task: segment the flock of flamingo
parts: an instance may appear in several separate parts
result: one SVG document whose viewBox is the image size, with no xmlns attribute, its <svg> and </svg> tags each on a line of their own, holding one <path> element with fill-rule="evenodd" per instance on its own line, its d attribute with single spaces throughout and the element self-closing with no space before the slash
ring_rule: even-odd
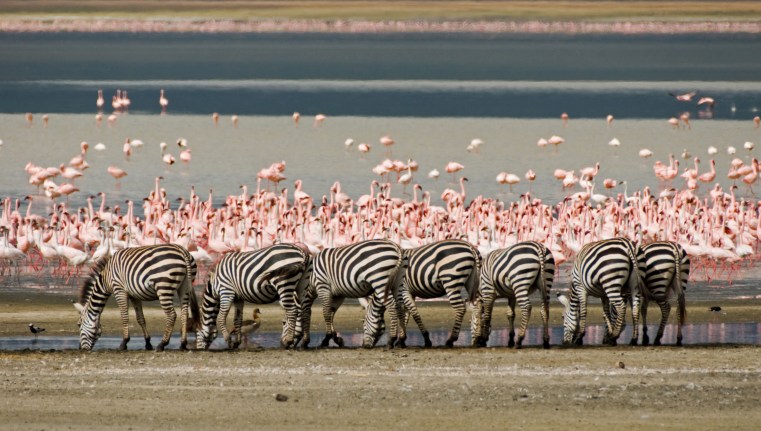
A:
<svg viewBox="0 0 761 431">
<path fill-rule="evenodd" d="M 259 249 L 278 242 L 301 243 L 312 252 L 373 238 L 390 238 L 407 249 L 447 238 L 464 238 L 478 247 L 482 254 L 526 240 L 545 242 L 559 264 L 571 261 L 584 243 L 612 237 L 627 237 L 640 242 L 671 240 L 682 244 L 695 263 L 692 277 L 730 279 L 743 262 L 749 262 L 756 257 L 761 239 L 761 201 L 741 199 L 735 195 L 736 184 L 725 190 L 715 182 L 718 174 L 715 161 L 710 159 L 708 171 L 700 172 L 700 160 L 684 151 L 683 160 L 692 159 L 692 167 L 679 171 L 680 160 L 672 155 L 667 163 L 656 161 L 652 168 L 661 185 L 660 190 L 642 189 L 629 194 L 626 183 L 607 178 L 601 182 L 607 190 L 623 186 L 623 190 L 612 196 L 594 192 L 600 164 L 571 171 L 557 169 L 553 174 L 568 192 L 562 201 L 550 204 L 525 192 L 509 201 L 468 192 L 466 177 L 455 177 L 464 165 L 450 161 L 443 170 L 452 175 L 452 187 L 436 195 L 413 182 L 418 162 L 387 159 L 372 169 L 379 179 L 371 181 L 364 195 L 352 197 L 343 192 L 338 181 L 323 195 L 314 198 L 305 192 L 301 180 L 295 180 L 293 189 L 278 187 L 285 179 L 286 161 L 277 162 L 259 170 L 255 189 L 240 185 L 240 193 L 226 196 L 222 205 L 215 206 L 212 189 L 202 198 L 192 186 L 178 201 L 171 201 L 158 176 L 152 191 L 141 201 L 109 206 L 105 192 L 87 198 L 87 205 L 77 209 L 56 198 L 80 191 L 73 183 L 87 168 L 88 143 L 82 142 L 79 153 L 67 163 L 54 167 L 26 166 L 30 184 L 45 192 L 24 198 L 3 198 L 0 219 L 0 265 L 4 273 L 27 273 L 45 268 L 53 275 L 68 279 L 96 260 L 121 248 L 160 243 L 178 243 L 190 250 L 202 268 L 208 268 L 227 252 Z M 736 157 L 726 171 L 727 178 L 752 186 L 758 181 L 759 163 L 754 157 L 749 164 Z M 127 91 L 115 94 L 112 105 L 117 116 L 129 109 Z M 32 210 L 37 200 L 54 200 L 53 211 L 45 217 Z M 512 186 L 522 180 L 516 173 L 500 172 L 495 181 Z M 537 141 L 538 146 L 559 145 L 565 141 L 559 135 Z M 142 141 L 128 139 L 124 145 L 125 158 L 130 156 L 132 149 L 143 145 Z M 181 137 L 176 144 L 183 149 L 182 162 L 191 162 L 187 141 Z M 116 166 L 110 166 L 107 171 L 117 179 L 127 174 Z M 378 142 L 389 149 L 395 143 L 391 136 L 382 136 Z M 466 150 L 477 153 L 483 141 L 474 139 Z M 169 102 L 162 89 L 159 103 L 164 114 Z M 97 102 L 98 116 L 102 116 L 103 96 L 99 90 Z M 318 113 L 313 126 L 319 127 L 327 117 Z M 522 177 L 532 182 L 537 174 L 529 169 Z M 162 143 L 162 156 L 167 164 L 175 163 L 164 154 L 166 144 Z M 676 127 L 690 126 L 683 115 Z M 700 183 L 708 185 L 708 193 L 699 193 Z M 58 185 L 52 181 L 59 176 L 69 181 Z M 674 96 L 690 101 L 694 93 Z M 642 150 L 639 156 L 649 158 L 653 153 Z M 427 176 L 439 177 L 439 170 L 432 170 Z M 609 126 L 614 120 L 612 114 L 605 119 Z M 761 119 L 754 117 L 754 127 L 758 128 Z M 298 123 L 301 114 L 294 113 L 293 121 Z M 753 143 L 747 142 L 744 149 L 753 150 Z M 565 112 L 561 117 L 564 124 L 569 120 Z M 353 146 L 351 138 L 344 145 Z M 216 123 L 220 115 L 211 116 Z"/>
</svg>

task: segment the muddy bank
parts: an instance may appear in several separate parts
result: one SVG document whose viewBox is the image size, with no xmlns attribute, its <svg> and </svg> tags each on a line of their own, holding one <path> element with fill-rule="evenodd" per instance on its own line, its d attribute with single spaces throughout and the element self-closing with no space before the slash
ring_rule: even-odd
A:
<svg viewBox="0 0 761 431">
<path fill-rule="evenodd" d="M 519 351 L 503 348 L 408 349 L 404 350 L 322 349 L 306 351 L 171 352 L 95 352 L 86 354 L 75 351 L 47 353 L 34 352 L 0 353 L 1 397 L 3 429 L 66 429 L 97 424 L 99 429 L 157 429 L 162 428 L 199 429 L 385 429 L 403 427 L 413 429 L 478 429 L 561 429 L 572 423 L 631 429 L 754 429 L 761 419 L 758 358 L 761 348 L 754 346 L 632 348 L 627 346 L 611 348 L 554 349 L 547 351 L 533 347 Z"/>
</svg>

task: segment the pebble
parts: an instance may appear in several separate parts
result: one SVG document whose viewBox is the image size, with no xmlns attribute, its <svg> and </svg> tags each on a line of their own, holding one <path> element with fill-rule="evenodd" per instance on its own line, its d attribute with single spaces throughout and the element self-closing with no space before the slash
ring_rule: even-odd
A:
<svg viewBox="0 0 761 431">
<path fill-rule="evenodd" d="M 288 400 L 288 396 L 287 396 L 283 394 L 276 394 L 275 397 L 276 400 L 280 402 L 284 402 Z"/>
</svg>

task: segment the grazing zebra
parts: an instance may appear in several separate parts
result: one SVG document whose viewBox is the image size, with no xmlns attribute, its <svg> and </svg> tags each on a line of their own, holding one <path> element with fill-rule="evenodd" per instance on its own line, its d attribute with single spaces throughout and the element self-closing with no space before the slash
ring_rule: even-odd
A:
<svg viewBox="0 0 761 431">
<path fill-rule="evenodd" d="M 224 256 L 212 271 L 203 296 L 202 307 L 203 319 L 196 338 L 197 348 L 206 350 L 216 336 L 216 327 L 220 328 L 229 348 L 237 348 L 241 342 L 241 330 L 244 302 L 259 304 L 266 304 L 279 300 L 285 311 L 286 316 L 281 337 L 281 347 L 292 347 L 298 314 L 297 288 L 299 283 L 308 281 L 307 272 L 310 257 L 307 251 L 295 245 L 289 244 L 277 244 L 260 250 L 228 253 Z M 228 314 L 233 304 L 235 308 L 234 329 L 235 340 L 233 340 L 226 324 Z"/>
<path fill-rule="evenodd" d="M 549 348 L 549 293 L 554 280 L 555 262 L 550 250 L 540 242 L 528 241 L 518 243 L 506 249 L 492 251 L 485 260 L 481 269 L 479 293 L 472 315 L 473 346 L 486 346 L 491 330 L 491 323 L 494 301 L 499 297 L 508 298 L 508 309 L 507 313 L 509 334 L 508 347 L 521 348 L 530 316 L 532 307 L 529 297 L 533 292 L 538 291 L 541 299 L 541 314 L 543 322 L 543 348 Z M 521 309 L 521 320 L 516 343 L 514 329 L 515 309 L 516 301 Z"/>
<path fill-rule="evenodd" d="M 311 307 L 316 297 L 320 297 L 326 326 L 326 335 L 322 342 L 322 347 L 327 347 L 331 339 L 339 346 L 343 346 L 343 340 L 336 332 L 333 325 L 333 316 L 345 298 L 371 297 L 365 314 L 364 325 L 363 347 L 370 348 L 374 346 L 382 335 L 384 328 L 383 314 L 389 306 L 392 320 L 388 346 L 393 346 L 398 336 L 398 318 L 401 314 L 401 307 L 394 298 L 404 270 L 402 251 L 398 245 L 390 241 L 378 239 L 360 242 L 346 246 L 324 249 L 312 260 L 313 271 L 310 277 L 310 283 L 302 294 L 300 324 L 297 328 L 297 340 L 303 337 L 302 346 L 307 348 L 310 341 L 309 333 L 311 316 Z"/>
<path fill-rule="evenodd" d="M 589 295 L 601 298 L 604 311 L 603 316 L 606 323 L 606 333 L 603 342 L 614 345 L 623 328 L 626 309 L 626 301 L 630 296 L 632 301 L 632 316 L 634 321 L 633 334 L 630 344 L 636 345 L 639 314 L 639 305 L 642 289 L 642 282 L 639 274 L 637 261 L 638 247 L 628 238 L 613 238 L 587 244 L 582 247 L 575 260 L 572 275 L 570 294 L 567 300 L 560 300 L 566 305 L 563 344 L 575 343 L 581 346 L 585 334 L 587 311 L 587 299 Z"/>
<path fill-rule="evenodd" d="M 158 300 L 166 316 L 166 323 L 163 337 L 156 349 L 161 352 L 169 342 L 177 316 L 174 307 L 173 300 L 175 292 L 179 298 L 181 307 L 181 342 L 180 349 L 186 350 L 189 312 L 193 313 L 190 317 L 191 329 L 195 329 L 199 313 L 197 299 L 192 287 L 198 268 L 193 258 L 185 248 L 174 244 L 157 245 L 122 249 L 97 261 L 90 275 L 81 288 L 79 301 L 75 306 L 81 311 L 79 323 L 80 327 L 80 349 L 91 350 L 101 333 L 100 316 L 109 297 L 113 294 L 120 309 L 123 339 L 119 349 L 126 350 L 129 338 L 128 313 L 128 301 L 132 303 L 135 310 L 136 319 L 142 328 L 147 350 L 152 348 L 142 309 L 142 301 Z"/>
<path fill-rule="evenodd" d="M 423 323 L 417 308 L 414 298 L 436 298 L 446 295 L 455 313 L 455 322 L 446 344 L 450 348 L 458 338 L 466 307 L 461 291 L 465 287 L 469 299 L 478 288 L 478 278 L 481 259 L 479 251 L 466 241 L 451 239 L 433 243 L 412 249 L 402 250 L 408 261 L 401 286 L 397 295 L 397 301 L 404 305 L 405 311 L 411 314 L 418 326 L 424 338 L 425 347 L 432 347 L 429 333 Z M 406 339 L 406 330 L 407 318 L 400 320 L 400 330 L 399 345 L 403 346 Z"/>
<path fill-rule="evenodd" d="M 676 346 L 682 346 L 682 328 L 685 318 L 686 308 L 684 292 L 688 281 L 690 269 L 690 260 L 685 250 L 675 242 L 664 241 L 647 244 L 641 247 L 638 258 L 640 274 L 644 282 L 645 288 L 641 310 L 643 328 L 642 345 L 649 345 L 646 320 L 648 303 L 651 298 L 658 304 L 661 310 L 661 321 L 653 345 L 660 345 L 666 323 L 670 314 L 671 306 L 669 301 L 672 293 L 676 294 L 678 307 L 678 324 Z"/>
</svg>

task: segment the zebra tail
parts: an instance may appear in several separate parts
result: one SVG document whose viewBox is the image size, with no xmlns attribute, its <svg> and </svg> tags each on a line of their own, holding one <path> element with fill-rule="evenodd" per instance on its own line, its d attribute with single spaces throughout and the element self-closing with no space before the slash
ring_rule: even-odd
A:
<svg viewBox="0 0 761 431">
<path fill-rule="evenodd" d="M 543 300 L 549 300 L 549 293 L 547 290 L 546 278 L 545 274 L 546 266 L 546 262 L 548 250 L 544 245 L 540 243 L 541 248 L 540 265 L 537 282 L 540 291 L 541 297 Z"/>
<path fill-rule="evenodd" d="M 474 304 L 478 296 L 480 285 L 480 274 L 482 263 L 482 258 L 477 248 L 472 247 L 474 254 L 475 262 L 475 266 L 469 277 L 466 282 L 466 288 L 468 291 L 468 301 L 472 304 Z"/>
<path fill-rule="evenodd" d="M 396 300 L 397 295 L 401 286 L 408 264 L 408 258 L 400 253 L 400 257 L 395 271 L 389 279 L 384 292 L 383 298 L 384 304 L 387 299 L 389 294 L 393 294 L 393 299 Z"/>
<path fill-rule="evenodd" d="M 195 332 L 199 330 L 201 326 L 201 322 L 202 318 L 200 312 L 197 295 L 193 287 L 193 281 L 191 278 L 192 270 L 192 266 L 194 263 L 192 256 L 188 254 L 189 258 L 186 258 L 187 271 L 184 283 L 186 292 L 189 297 L 189 313 L 187 325 L 189 330 Z"/>
<path fill-rule="evenodd" d="M 681 275 L 682 265 L 681 258 L 682 258 L 679 246 L 675 245 L 674 249 L 675 269 L 673 284 L 674 291 L 677 296 L 678 300 L 678 310 L 680 319 L 681 322 L 685 322 L 686 313 L 686 309 L 684 301 L 684 290 L 681 281 Z"/>
</svg>

